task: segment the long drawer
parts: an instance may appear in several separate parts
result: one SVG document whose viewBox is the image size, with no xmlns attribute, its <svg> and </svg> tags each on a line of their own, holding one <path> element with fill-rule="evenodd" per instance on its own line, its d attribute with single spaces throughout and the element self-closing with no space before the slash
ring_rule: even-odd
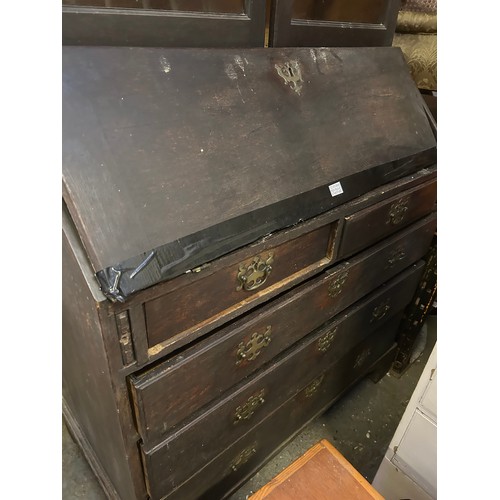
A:
<svg viewBox="0 0 500 500">
<path fill-rule="evenodd" d="M 176 490 L 167 495 L 168 487 L 161 482 L 161 469 L 152 463 L 149 471 L 150 493 L 154 500 L 164 497 L 170 500 L 192 500 L 199 498 L 210 500 L 222 498 L 242 482 L 267 460 L 283 444 L 299 432 L 301 428 L 342 394 L 350 385 L 370 371 L 373 364 L 392 347 L 401 315 L 399 315 L 386 323 L 325 371 L 305 377 L 302 390 L 270 414 L 260 423 L 199 470 Z"/>
<path fill-rule="evenodd" d="M 331 260 L 337 225 L 337 221 L 330 222 L 322 226 L 294 236 L 298 229 L 282 231 L 258 243 L 233 253 L 213 263 L 195 270 L 192 282 L 180 287 L 145 304 L 148 345 L 152 347 L 173 337 L 192 332 L 208 325 L 250 304 L 273 296 L 292 282 L 302 277 L 312 270 L 326 266 Z"/>
<path fill-rule="evenodd" d="M 436 180 L 433 179 L 381 202 L 346 217 L 337 259 L 346 258 L 389 235 L 397 231 L 431 212 L 436 204 Z"/>
<path fill-rule="evenodd" d="M 208 409 L 194 418 L 154 448 L 142 445 L 147 471 L 153 463 L 156 469 L 161 471 L 161 480 L 170 489 L 176 487 L 218 453 L 231 444 L 301 388 L 309 377 L 318 374 L 338 359 L 363 338 L 394 314 L 400 312 L 410 300 L 425 263 L 421 261 L 404 272 L 348 314 L 342 314 L 338 321 L 313 333 L 248 380 L 244 382 Z"/>
<path fill-rule="evenodd" d="M 431 215 L 408 229 L 313 280 L 292 290 L 280 298 L 223 329 L 217 334 L 152 369 L 130 378 L 137 416 L 138 430 L 145 443 L 155 443 L 184 419 L 218 396 L 313 330 L 424 255 L 435 230 L 435 216 Z"/>
</svg>

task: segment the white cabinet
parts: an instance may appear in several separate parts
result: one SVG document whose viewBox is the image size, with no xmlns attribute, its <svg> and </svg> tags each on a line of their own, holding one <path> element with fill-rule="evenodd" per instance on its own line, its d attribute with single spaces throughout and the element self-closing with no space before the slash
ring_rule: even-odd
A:
<svg viewBox="0 0 500 500">
<path fill-rule="evenodd" d="M 437 495 L 437 370 L 436 345 L 435 345 L 424 370 L 376 475 L 372 484 L 387 500 L 397 500 L 401 499 L 424 500 L 435 499 Z"/>
</svg>

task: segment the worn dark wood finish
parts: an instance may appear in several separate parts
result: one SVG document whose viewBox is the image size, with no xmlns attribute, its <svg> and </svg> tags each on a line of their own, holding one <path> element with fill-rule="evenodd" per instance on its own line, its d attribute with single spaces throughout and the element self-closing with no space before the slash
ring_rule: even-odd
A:
<svg viewBox="0 0 500 500">
<path fill-rule="evenodd" d="M 242 340 L 249 340 L 254 328 L 259 325 L 266 326 L 266 318 L 274 320 L 279 319 L 280 301 L 289 296 L 291 303 L 301 304 L 304 300 L 304 295 L 301 290 L 314 290 L 313 283 L 322 281 L 325 294 L 331 284 L 349 266 L 353 269 L 359 269 L 358 273 L 348 275 L 344 283 L 348 285 L 347 290 L 354 294 L 351 298 L 342 298 L 343 291 L 334 299 L 338 301 L 338 310 L 344 309 L 356 298 L 375 289 L 374 295 L 383 294 L 383 289 L 377 288 L 382 279 L 386 279 L 406 267 L 422 254 L 435 227 L 435 214 L 430 214 L 392 237 L 380 243 L 361 254 L 332 268 L 322 277 L 315 278 L 261 308 L 251 315 L 243 316 L 236 322 L 222 330 L 216 332 L 192 347 L 179 353 L 194 366 L 199 359 L 201 367 L 205 367 L 204 373 L 200 373 L 200 380 L 208 380 L 208 390 L 195 384 L 190 386 L 189 377 L 189 370 L 184 372 L 185 377 L 180 376 L 185 369 L 177 357 L 172 358 L 178 382 L 170 380 L 171 385 L 165 388 L 163 406 L 166 416 L 171 411 L 175 418 L 177 404 L 185 413 L 184 417 L 177 415 L 178 423 L 174 433 L 187 432 L 181 420 L 193 422 L 200 418 L 203 411 L 202 406 L 226 391 L 225 397 L 242 387 L 240 380 L 260 369 L 252 367 L 252 362 L 245 360 L 240 366 L 240 370 L 231 373 L 219 362 L 226 351 L 231 356 L 236 355 L 237 349 Z M 91 295 L 98 298 L 97 305 L 91 302 L 89 310 L 95 309 L 99 322 L 93 325 L 87 322 L 87 327 L 98 330 L 93 333 L 101 337 L 107 365 L 105 381 L 108 376 L 107 389 L 104 381 L 102 391 L 92 394 L 92 403 L 86 403 L 106 408 L 114 406 L 116 410 L 113 414 L 115 436 L 121 436 L 122 444 L 114 450 L 119 456 L 121 448 L 126 459 L 118 461 L 121 474 L 129 477 L 137 491 L 142 491 L 131 498 L 145 498 L 144 472 L 140 465 L 138 446 L 140 439 L 134 425 L 143 426 L 144 412 L 140 413 L 136 424 L 130 413 L 130 403 L 126 387 L 126 378 L 137 370 L 137 366 L 148 362 L 147 332 L 143 304 L 156 297 L 165 289 L 182 289 L 176 279 L 138 295 L 136 300 L 127 305 L 108 302 L 98 290 L 97 283 L 77 236 L 73 226 L 70 231 L 66 223 L 65 228 L 66 239 L 71 240 L 68 250 L 68 254 L 75 257 L 79 267 L 75 268 L 65 265 L 65 272 L 69 274 L 71 280 L 83 280 Z M 396 190 L 403 194 L 401 188 L 422 186 L 436 175 L 432 169 L 423 174 L 412 176 L 404 181 L 392 183 L 390 187 L 379 189 L 346 205 L 343 209 L 336 209 L 313 220 L 301 224 L 295 228 L 283 231 L 266 239 L 271 242 L 275 238 L 279 245 L 300 237 L 338 220 L 339 214 L 352 213 L 358 208 L 364 209 L 367 205 L 375 205 L 379 199 L 389 200 Z M 290 315 L 284 315 L 278 322 L 280 328 L 285 325 L 279 338 L 284 337 L 285 341 L 283 345 L 272 341 L 269 347 L 278 349 L 269 355 L 264 352 L 257 357 L 258 363 L 280 363 L 276 356 L 307 332 L 300 333 L 301 324 L 296 326 L 286 317 Z M 91 445 L 87 438 L 87 431 L 82 430 L 80 444 L 86 449 L 91 461 L 106 447 L 95 443 Z M 104 464 L 93 467 L 110 492 L 109 483 L 115 489 L 115 479 L 108 475 L 108 467 Z M 335 340 L 336 355 L 340 356 L 351 345 L 342 343 L 343 338 L 353 341 L 359 337 L 350 338 L 342 336 L 339 343 Z M 285 391 L 293 391 L 294 382 L 286 374 L 281 376 L 281 380 L 289 380 L 290 385 L 276 392 L 278 405 L 282 393 L 291 394 Z M 200 274 L 204 271 L 179 278 L 180 282 L 193 283 L 204 278 Z M 182 400 L 191 398 L 196 401 L 196 390 L 198 391 L 200 405 L 189 408 L 182 407 Z M 178 384 L 185 389 L 184 393 L 179 392 L 170 402 L 166 394 Z M 214 366 L 220 367 L 221 373 L 228 374 L 228 382 L 210 378 L 219 370 L 213 370 Z M 305 317 L 306 326 L 313 316 L 304 314 L 299 316 L 291 314 L 299 324 Z M 88 314 L 76 298 L 72 307 Z M 166 373 L 160 373 L 159 377 L 150 379 L 150 385 L 154 386 L 156 380 L 162 380 Z M 388 316 L 383 316 L 385 303 L 380 303 L 381 320 L 385 320 Z M 352 315 L 345 311 L 345 325 L 349 325 Z M 312 372 L 306 369 L 310 362 L 303 363 L 304 377 Z M 213 262 L 214 269 L 225 269 L 225 265 Z M 69 316 L 74 315 L 73 321 L 79 321 L 77 312 L 73 309 Z M 142 373 L 144 386 L 148 386 L 147 373 Z M 74 417 L 76 427 L 80 428 L 80 415 Z M 232 333 L 238 342 L 229 346 Z M 287 339 L 287 328 L 296 331 Z M 323 318 L 313 318 L 319 322 L 328 319 L 327 314 Z M 73 386 L 69 391 L 71 395 L 78 394 Z M 253 247 L 242 250 L 250 255 Z M 64 285 L 67 290 L 73 286 L 68 282 Z M 85 341 L 85 335 L 81 334 L 80 342 Z M 279 377 L 279 368 L 272 372 Z M 262 376 L 264 366 L 256 376 Z M 312 330 L 316 324 L 311 322 L 309 326 Z M 320 307 L 322 314 L 329 310 Z M 233 443 L 229 434 L 228 446 Z M 305 312 L 312 308 L 298 308 Z M 331 333 L 331 329 L 324 331 L 324 335 Z M 205 361 L 203 359 L 204 353 L 209 353 Z M 210 387 L 214 388 L 214 393 L 210 395 Z M 191 391 L 192 396 L 182 398 Z M 200 357 L 193 356 L 192 353 L 199 353 Z M 79 364 L 75 357 L 71 362 Z M 365 262 L 364 267 L 360 267 L 360 262 Z M 67 296 L 72 299 L 73 295 L 69 292 Z M 312 362 L 312 366 L 318 366 L 317 362 Z M 161 402 L 161 391 L 157 391 Z M 226 342 L 224 349 L 218 349 Z M 230 260 L 235 255 L 226 257 Z M 403 295 L 398 294 L 398 301 Z M 158 409 L 163 408 L 158 402 Z M 64 219 L 68 221 L 68 213 Z M 362 318 L 359 313 L 355 317 Z M 335 308 L 330 313 L 335 314 Z M 205 461 L 199 467 L 205 466 Z M 334 249 L 332 256 L 337 253 Z M 198 417 L 194 412 L 199 411 Z M 93 449 L 97 445 L 97 452 Z"/>
<path fill-rule="evenodd" d="M 393 365 L 393 373 L 400 376 L 404 373 L 409 366 L 412 353 L 419 333 L 425 321 L 428 316 L 435 299 L 437 291 L 437 237 L 435 236 L 425 259 L 426 266 L 412 301 L 408 306 L 404 315 L 397 340 L 398 344 L 398 350 Z"/>
<path fill-rule="evenodd" d="M 120 500 L 120 497 L 117 492 L 105 469 L 103 467 L 94 450 L 94 448 L 88 441 L 86 437 L 86 433 L 81 429 L 77 420 L 72 414 L 70 409 L 63 399 L 62 402 L 62 411 L 64 420 L 67 428 L 73 440 L 77 443 L 86 459 L 91 469 L 95 475 L 99 483 L 106 495 L 110 500 Z"/>
<path fill-rule="evenodd" d="M 139 306 L 144 307 L 149 301 L 202 280 L 208 274 L 216 273 L 225 268 L 235 266 L 253 256 L 325 225 L 330 224 L 384 199 L 388 199 L 396 193 L 411 188 L 436 177 L 436 167 L 425 169 L 403 179 L 391 182 L 382 187 L 369 192 L 364 196 L 338 207 L 310 220 L 262 238 L 253 244 L 219 258 L 196 269 L 197 272 L 190 272 L 137 293 L 129 298 L 126 304 L 115 303 L 116 312 Z M 150 361 L 156 360 L 191 342 L 199 337 L 246 312 L 318 273 L 333 262 L 338 261 L 337 250 L 337 235 L 338 229 L 332 239 L 332 252 L 331 261 L 324 259 L 322 263 L 298 276 L 294 275 L 280 284 L 279 288 L 273 287 L 267 289 L 265 295 L 254 294 L 251 300 L 227 311 L 224 316 L 218 316 L 190 333 L 184 332 L 146 350 L 143 339 L 135 346 L 136 352 L 145 349 L 140 358 L 146 357 Z"/>
<path fill-rule="evenodd" d="M 63 195 L 69 211 L 64 212 L 63 351 L 63 388 L 69 424 L 110 497 L 144 500 L 164 496 L 222 498 L 317 412 L 369 368 L 362 363 L 395 354 L 391 347 L 404 305 L 412 297 L 423 263 L 414 264 L 425 252 L 435 227 L 434 205 L 415 195 L 415 207 L 392 206 L 395 201 L 422 190 L 435 179 L 435 138 L 428 111 L 397 49 L 329 49 L 209 50 L 97 47 L 65 47 L 64 56 Z M 312 411 L 306 401 L 289 423 L 273 417 L 302 388 L 311 397 L 328 380 L 325 400 Z M 268 422 L 265 446 L 233 462 L 260 422 Z M 374 228 L 382 204 L 395 228 Z M 340 371 L 341 360 L 361 341 L 360 351 Z M 261 277 L 247 269 L 257 256 L 262 259 Z M 394 325 L 386 337 L 370 333 L 382 325 Z M 227 475 L 229 449 L 236 473 Z M 357 245 L 353 258 L 344 249 Z"/>
<path fill-rule="evenodd" d="M 62 264 L 64 270 L 62 284 L 62 392 L 66 407 L 67 422 L 73 434 L 77 436 L 101 481 L 110 495 L 123 500 L 145 498 L 145 489 L 137 447 L 133 445 L 134 435 L 130 410 L 128 423 L 121 420 L 127 417 L 127 411 L 118 395 L 121 391 L 114 387 L 114 378 L 109 366 L 108 355 L 116 360 L 111 366 L 122 365 L 120 350 L 108 350 L 110 339 L 117 348 L 119 339 L 107 313 L 109 303 L 101 293 L 77 238 L 65 213 L 63 213 L 63 233 Z M 121 396 L 125 391 L 125 385 L 123 380 Z M 124 414 L 120 415 L 121 408 Z"/>
<path fill-rule="evenodd" d="M 424 256 L 435 229 L 435 216 L 430 216 L 407 230 L 335 269 L 289 292 L 273 303 L 260 309 L 223 329 L 215 335 L 152 369 L 132 378 L 139 412 L 144 415 L 138 421 L 143 438 L 148 440 L 162 434 L 238 381 L 254 372 L 265 363 L 335 315 L 408 266 Z M 241 357 L 241 348 L 258 342 L 259 335 L 261 344 L 256 357 L 252 359 Z M 156 408 L 168 408 L 168 415 Z M 217 365 L 217 371 L 211 371 L 211 367 Z M 154 414 L 151 422 L 149 415 L 152 410 Z M 148 408 L 148 415 L 144 414 L 144 407 Z M 342 288 L 335 286 L 342 281 Z"/>
<path fill-rule="evenodd" d="M 244 10 L 218 6 L 212 11 L 201 11 L 194 6 L 186 5 L 186 9 L 181 12 L 177 6 L 161 10 L 122 8 L 131 6 L 123 3 L 112 2 L 114 8 L 104 8 L 103 2 L 89 2 L 90 6 L 74 5 L 62 5 L 62 41 L 64 45 L 88 45 L 184 47 L 264 47 L 265 16 L 266 0 L 244 0 Z M 148 2 L 153 4 L 150 8 L 155 9 L 154 2 Z"/>
<path fill-rule="evenodd" d="M 400 0 L 330 0 L 319 2 L 312 0 L 272 0 L 269 45 L 276 47 L 353 47 L 388 46 L 392 44 L 398 12 L 400 7 Z"/>
<path fill-rule="evenodd" d="M 252 301 L 253 296 L 267 296 L 266 292 L 269 288 L 279 291 L 286 282 L 301 276 L 314 268 L 325 264 L 331 258 L 331 248 L 336 231 L 336 223 L 324 226 L 275 247 L 263 244 L 266 248 L 254 248 L 252 253 L 247 252 L 237 264 L 233 264 L 212 274 L 205 274 L 203 278 L 189 285 L 151 301 L 146 304 L 146 313 L 149 347 L 153 346 L 183 332 L 197 329 Z M 258 274 L 262 280 L 261 286 L 256 282 L 250 290 L 245 289 L 245 285 L 251 286 L 250 280 L 237 279 L 239 275 L 251 278 L 252 274 Z M 259 272 L 259 266 L 265 270 Z"/>
<path fill-rule="evenodd" d="M 435 140 L 426 119 L 421 97 L 412 80 L 398 48 L 327 49 L 273 49 L 209 50 L 103 47 L 63 47 L 63 193 L 102 287 L 111 298 L 122 299 L 138 290 L 189 270 L 273 231 L 298 222 L 350 200 L 382 184 L 435 162 Z M 345 178 L 344 194 L 333 198 L 327 186 Z M 279 72 L 285 67 L 303 81 L 286 82 Z"/>
<path fill-rule="evenodd" d="M 400 316 L 388 322 L 384 326 L 353 349 L 324 373 L 324 377 L 312 376 L 305 380 L 304 389 L 286 402 L 214 459 L 201 469 L 179 488 L 167 496 L 168 500 L 188 500 L 199 498 L 210 500 L 217 498 L 224 498 L 247 479 L 261 464 L 269 459 L 308 423 L 317 415 L 322 412 L 335 401 L 357 380 L 372 369 L 374 365 L 383 354 L 389 352 L 394 344 L 395 333 Z M 366 349 L 372 348 L 364 362 L 355 366 L 356 359 Z M 246 455 L 248 459 L 245 463 L 242 459 L 236 470 L 231 467 Z M 312 391 L 313 386 L 317 386 L 317 391 Z M 247 449 L 251 452 L 245 455 Z"/>
<path fill-rule="evenodd" d="M 434 209 L 436 201 L 436 179 L 414 188 L 359 212 L 347 217 L 344 227 L 339 252 L 339 258 L 347 257 L 395 232 L 400 228 L 405 226 L 427 214 Z"/>
<path fill-rule="evenodd" d="M 308 376 L 318 375 L 347 351 L 394 313 L 400 312 L 410 300 L 423 268 L 423 261 L 405 272 L 353 314 L 335 324 L 332 329 L 321 329 L 305 339 L 289 352 L 273 361 L 270 365 L 211 407 L 155 446 L 142 445 L 150 487 L 154 489 L 156 484 L 167 490 L 177 487 L 205 463 L 209 461 L 272 411 L 304 386 Z M 148 406 L 147 401 L 142 409 L 148 411 L 148 425 L 151 434 L 165 413 L 165 407 L 161 406 L 162 415 L 155 421 L 159 409 Z M 322 349 L 324 335 L 336 330 L 337 338 L 330 348 Z M 381 306 L 389 308 L 380 313 Z"/>
</svg>

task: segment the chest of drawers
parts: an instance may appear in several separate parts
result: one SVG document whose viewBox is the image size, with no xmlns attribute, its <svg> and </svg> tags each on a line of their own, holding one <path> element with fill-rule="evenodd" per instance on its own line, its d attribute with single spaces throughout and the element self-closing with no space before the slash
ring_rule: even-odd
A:
<svg viewBox="0 0 500 500">
<path fill-rule="evenodd" d="M 424 258 L 435 230 L 436 177 L 434 137 L 417 92 L 398 52 L 391 49 L 270 49 L 239 51 L 64 47 L 63 66 L 63 410 L 69 426 L 110 499 L 224 498 L 312 419 L 339 398 L 347 388 L 393 356 L 400 319 L 419 282 Z"/>
</svg>

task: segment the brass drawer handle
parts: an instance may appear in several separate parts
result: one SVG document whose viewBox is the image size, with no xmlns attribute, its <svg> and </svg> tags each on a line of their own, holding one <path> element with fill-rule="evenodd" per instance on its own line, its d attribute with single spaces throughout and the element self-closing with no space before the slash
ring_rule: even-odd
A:
<svg viewBox="0 0 500 500">
<path fill-rule="evenodd" d="M 391 204 L 388 215 L 388 220 L 387 218 L 386 224 L 391 224 L 396 225 L 401 223 L 405 218 L 407 214 L 408 210 L 409 201 L 409 197 L 405 197 L 407 198 L 402 198 L 398 200 Z"/>
<path fill-rule="evenodd" d="M 251 457 L 256 453 L 257 449 L 257 443 L 255 442 L 247 448 L 242 451 L 233 461 L 230 465 L 230 468 L 235 472 L 243 465 L 248 462 Z"/>
<path fill-rule="evenodd" d="M 387 264 L 386 268 L 391 268 L 398 262 L 403 260 L 406 256 L 406 254 L 403 247 L 397 247 L 396 249 L 392 251 L 387 262 Z"/>
<path fill-rule="evenodd" d="M 381 320 L 382 318 L 386 316 L 390 309 L 389 299 L 387 299 L 387 300 L 374 308 L 372 312 L 372 317 L 370 321 L 370 323 Z"/>
<path fill-rule="evenodd" d="M 305 392 L 305 397 L 308 398 L 312 397 L 318 390 L 322 383 L 324 378 L 324 374 L 321 375 L 314 380 L 306 387 Z"/>
<path fill-rule="evenodd" d="M 265 392 L 264 388 L 256 394 L 249 397 L 246 403 L 236 408 L 233 423 L 237 423 L 242 420 L 247 420 L 254 414 L 258 407 L 262 405 L 265 401 L 264 396 Z"/>
<path fill-rule="evenodd" d="M 241 342 L 238 346 L 237 355 L 238 359 L 236 363 L 238 365 L 244 360 L 251 361 L 255 359 L 260 354 L 261 350 L 269 345 L 272 339 L 271 338 L 272 327 L 268 325 L 263 333 L 254 332 L 250 339 L 247 343 Z"/>
<path fill-rule="evenodd" d="M 238 291 L 243 290 L 248 291 L 255 290 L 265 283 L 272 270 L 272 264 L 274 260 L 274 255 L 271 251 L 266 260 L 262 259 L 261 256 L 256 256 L 249 265 L 241 264 L 239 265 L 237 277 L 239 284 L 236 289 Z"/>
<path fill-rule="evenodd" d="M 354 368 L 357 368 L 361 366 L 367 359 L 371 353 L 371 349 L 369 348 L 365 348 L 357 357 L 354 364 Z"/>
<path fill-rule="evenodd" d="M 328 293 L 331 298 L 333 298 L 339 295 L 342 291 L 349 274 L 349 271 L 344 271 L 346 272 L 341 273 L 330 285 L 328 289 Z"/>
<path fill-rule="evenodd" d="M 332 330 L 328 332 L 318 339 L 317 346 L 319 351 L 324 352 L 326 352 L 331 346 L 336 336 L 338 326 Z"/>
</svg>

